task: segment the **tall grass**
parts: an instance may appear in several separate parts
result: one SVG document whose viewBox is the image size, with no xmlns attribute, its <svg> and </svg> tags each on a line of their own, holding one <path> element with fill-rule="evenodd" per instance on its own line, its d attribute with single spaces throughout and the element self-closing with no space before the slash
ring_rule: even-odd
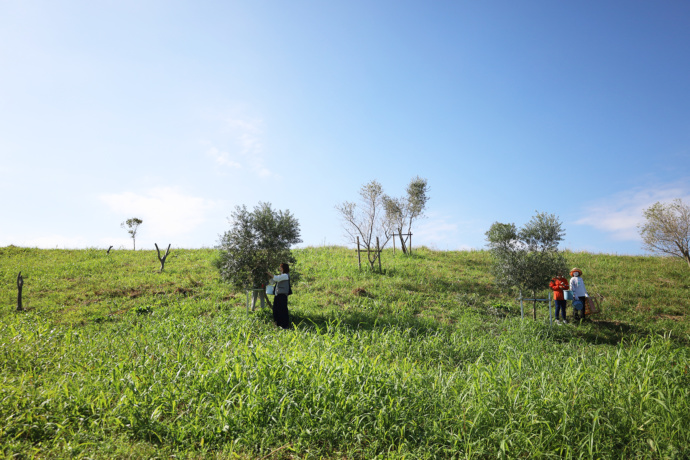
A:
<svg viewBox="0 0 690 460">
<path fill-rule="evenodd" d="M 273 327 L 268 311 L 244 312 L 244 293 L 232 292 L 211 269 L 212 251 L 177 251 L 161 275 L 153 251 L 124 251 L 109 259 L 102 251 L 49 251 L 2 248 L 0 267 L 5 302 L 0 329 L 0 440 L 5 456 L 119 458 L 172 456 L 198 458 L 518 458 L 687 458 L 690 454 L 690 382 L 686 319 L 667 320 L 665 303 L 643 311 L 611 297 L 649 299 L 661 294 L 667 303 L 688 307 L 682 290 L 626 286 L 637 275 L 654 272 L 659 279 L 673 279 L 676 267 L 653 258 L 630 259 L 582 254 L 569 255 L 606 299 L 602 320 L 577 326 L 549 327 L 542 309 L 538 322 L 519 318 L 514 296 L 496 291 L 488 274 L 487 253 L 419 251 L 412 257 L 384 256 L 385 274 L 357 270 L 355 254 L 342 248 L 310 248 L 298 251 L 300 280 L 289 303 L 297 329 L 284 332 Z M 27 312 L 15 313 L 13 283 L 19 270 L 28 275 L 25 287 Z M 598 277 L 618 262 L 629 269 Z"/>
</svg>

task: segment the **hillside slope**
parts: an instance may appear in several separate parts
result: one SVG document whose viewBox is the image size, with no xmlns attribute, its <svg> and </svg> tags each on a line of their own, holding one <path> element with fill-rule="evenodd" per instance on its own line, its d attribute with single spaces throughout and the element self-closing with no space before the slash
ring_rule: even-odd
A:
<svg viewBox="0 0 690 460">
<path fill-rule="evenodd" d="M 272 325 L 269 311 L 245 312 L 246 295 L 223 284 L 212 267 L 214 250 L 173 250 L 162 274 L 153 251 L 118 251 L 108 256 L 101 250 L 60 251 L 0 247 L 1 300 L 0 382 L 0 444 L 6 456 L 129 458 L 177 456 L 183 458 L 472 458 L 529 456 L 619 458 L 686 458 L 690 453 L 690 352 L 688 348 L 688 273 L 679 262 L 661 258 L 567 254 L 570 263 L 583 269 L 588 287 L 602 297 L 605 310 L 591 322 L 550 328 L 545 304 L 540 306 L 538 320 L 520 318 L 515 296 L 498 291 L 488 273 L 490 262 L 487 252 L 436 252 L 420 248 L 412 257 L 384 253 L 384 274 L 358 270 L 355 252 L 341 248 L 308 248 L 297 251 L 299 279 L 289 303 L 296 330 L 283 332 Z M 16 275 L 25 274 L 24 312 L 16 312 Z"/>
</svg>

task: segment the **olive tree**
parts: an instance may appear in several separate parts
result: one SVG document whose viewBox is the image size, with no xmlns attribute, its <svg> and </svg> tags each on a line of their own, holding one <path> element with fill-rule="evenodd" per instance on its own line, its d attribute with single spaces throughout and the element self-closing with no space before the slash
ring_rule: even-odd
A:
<svg viewBox="0 0 690 460">
<path fill-rule="evenodd" d="M 231 227 L 220 239 L 218 247 L 219 252 L 214 264 L 220 273 L 221 278 L 239 289 L 258 288 L 267 281 L 267 271 L 276 272 L 280 263 L 294 264 L 296 260 L 290 249 L 291 245 L 301 243 L 299 222 L 288 210 L 282 211 L 273 210 L 270 203 L 260 203 L 251 212 L 244 206 L 237 206 L 229 219 Z"/>
<path fill-rule="evenodd" d="M 525 291 L 531 292 L 533 298 L 548 285 L 549 280 L 556 274 L 568 272 L 564 255 L 558 251 L 558 243 L 563 240 L 565 233 L 559 220 L 555 215 L 544 213 L 537 213 L 524 227 L 518 230 L 514 223 L 508 224 L 495 222 L 487 232 L 486 236 L 492 257 L 492 270 L 498 285 L 507 288 L 517 288 L 520 292 Z M 533 315 L 536 320 L 536 299 L 533 306 Z"/>
<path fill-rule="evenodd" d="M 386 215 L 386 219 L 390 222 L 391 227 L 397 232 L 403 253 L 408 253 L 408 249 L 406 243 L 406 239 L 402 236 L 405 234 L 411 234 L 412 226 L 414 221 L 423 216 L 424 210 L 429 197 L 427 180 L 417 176 L 410 181 L 406 190 L 407 195 L 402 198 L 392 198 L 385 196 L 383 198 Z"/>
<path fill-rule="evenodd" d="M 126 220 L 126 221 L 121 223 L 122 228 L 127 230 L 133 240 L 133 245 L 134 251 L 136 248 L 135 240 L 138 227 L 144 222 L 140 219 L 135 217 Z"/>
<path fill-rule="evenodd" d="M 384 193 L 381 184 L 374 179 L 361 187 L 359 192 L 360 198 L 359 203 L 345 202 L 335 206 L 343 221 L 345 233 L 349 241 L 356 244 L 358 237 L 366 250 L 370 267 L 373 271 L 376 262 L 380 256 L 380 252 L 386 245 L 392 236 L 393 230 L 391 222 L 386 215 L 384 202 L 388 199 Z M 377 237 L 380 243 L 377 247 Z"/>
<path fill-rule="evenodd" d="M 684 259 L 690 268 L 690 206 L 686 204 L 680 199 L 676 199 L 669 203 L 657 202 L 644 211 L 645 222 L 638 227 L 643 243 L 644 249 L 654 253 L 676 257 Z"/>
</svg>

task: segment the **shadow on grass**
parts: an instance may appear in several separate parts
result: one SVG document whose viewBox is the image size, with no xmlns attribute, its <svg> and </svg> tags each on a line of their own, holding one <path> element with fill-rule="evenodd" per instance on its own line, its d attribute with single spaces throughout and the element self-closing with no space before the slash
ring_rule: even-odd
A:
<svg viewBox="0 0 690 460">
<path fill-rule="evenodd" d="M 415 316 L 407 313 L 396 315 L 374 311 L 348 311 L 328 310 L 323 312 L 305 313 L 298 311 L 290 311 L 292 326 L 301 330 L 325 334 L 334 329 L 342 328 L 351 330 L 370 331 L 380 329 L 396 329 L 405 330 L 412 329 L 418 335 L 432 335 L 442 331 L 462 327 L 457 324 L 440 322 L 432 318 Z M 550 339 L 559 342 L 567 342 L 576 337 L 590 344 L 616 346 L 632 339 L 659 335 L 659 331 L 650 330 L 649 328 L 631 323 L 613 320 L 592 318 L 576 324 L 571 322 L 572 334 L 554 334 Z M 521 314 L 519 307 L 511 303 L 501 302 L 488 302 L 479 295 L 461 293 L 456 296 L 457 309 L 465 309 L 484 319 L 487 333 L 501 321 L 519 318 Z M 669 339 L 680 346 L 685 346 L 689 344 L 687 337 L 682 335 L 672 335 Z M 273 322 L 271 309 L 265 309 L 260 319 L 268 324 Z M 524 321 L 532 321 L 531 310 L 526 308 Z M 559 327 L 554 324 L 553 328 Z"/>
<path fill-rule="evenodd" d="M 334 326 L 347 329 L 369 331 L 379 329 L 393 328 L 406 330 L 412 329 L 421 334 L 432 334 L 447 327 L 433 320 L 407 315 L 394 316 L 390 315 L 381 315 L 375 312 L 335 312 L 331 311 L 326 313 L 317 313 L 305 314 L 291 312 L 290 316 L 293 327 L 304 330 L 313 330 L 324 333 Z M 270 312 L 266 317 L 269 321 L 273 321 Z"/>
<path fill-rule="evenodd" d="M 582 340 L 593 345 L 604 345 L 617 346 L 634 339 L 651 337 L 660 335 L 660 331 L 655 331 L 645 327 L 625 322 L 614 320 L 595 319 L 586 319 L 580 322 L 570 322 L 573 336 Z M 687 337 L 676 335 L 670 335 L 669 339 L 678 346 L 687 346 L 690 342 L 688 342 Z M 553 340 L 560 342 L 567 342 L 571 340 L 572 336 L 562 335 L 554 335 Z"/>
<path fill-rule="evenodd" d="M 590 327 L 582 330 L 579 336 L 588 342 L 594 344 L 600 344 L 617 345 L 633 337 L 646 337 L 654 335 L 659 335 L 659 332 L 652 331 L 648 328 L 620 321 L 591 319 L 585 321 Z M 680 345 L 687 345 L 687 340 L 681 337 L 671 335 L 670 339 L 674 342 Z"/>
</svg>

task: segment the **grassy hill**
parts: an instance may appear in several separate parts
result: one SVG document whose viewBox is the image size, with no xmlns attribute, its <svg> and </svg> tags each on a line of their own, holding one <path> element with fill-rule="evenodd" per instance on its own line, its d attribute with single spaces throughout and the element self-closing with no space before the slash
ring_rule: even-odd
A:
<svg viewBox="0 0 690 460">
<path fill-rule="evenodd" d="M 581 325 L 549 326 L 547 305 L 538 305 L 538 321 L 521 317 L 515 294 L 498 291 L 489 272 L 488 252 L 442 252 L 420 249 L 411 257 L 386 251 L 382 275 L 358 270 L 355 252 L 341 248 L 308 248 L 296 251 L 300 281 L 289 301 L 295 331 L 276 330 L 268 310 L 246 313 L 246 295 L 222 283 L 212 266 L 215 250 L 173 250 L 162 274 L 154 251 L 50 250 L 0 247 L 0 419 L 0 442 L 5 456 L 117 458 L 171 457 L 184 458 L 492 458 L 497 457 L 686 458 L 690 455 L 690 380 L 689 341 L 690 273 L 682 261 L 652 257 L 635 257 L 566 253 L 570 265 L 582 268 L 588 289 L 602 300 L 603 312 Z M 17 272 L 24 274 L 24 312 L 15 312 Z"/>
</svg>

